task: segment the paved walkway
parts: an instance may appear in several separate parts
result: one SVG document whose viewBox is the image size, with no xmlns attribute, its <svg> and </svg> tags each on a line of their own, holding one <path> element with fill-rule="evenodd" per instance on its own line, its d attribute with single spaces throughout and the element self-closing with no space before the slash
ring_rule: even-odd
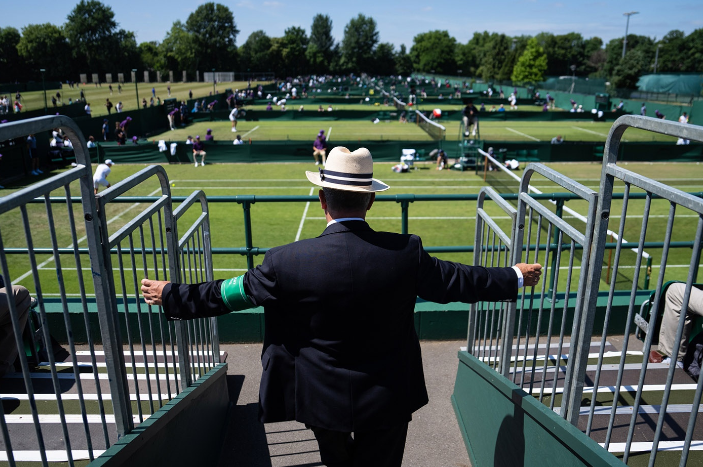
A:
<svg viewBox="0 0 703 467">
<path fill-rule="evenodd" d="M 258 391 L 261 368 L 260 362 L 261 344 L 224 344 L 219 347 L 228 354 L 228 382 L 231 400 L 236 402 L 221 455 L 220 467 L 238 466 L 257 467 L 276 467 L 291 466 L 306 467 L 321 466 L 317 444 L 312 433 L 299 423 L 289 422 L 264 425 L 258 421 Z M 430 403 L 414 414 L 409 430 L 403 466 L 410 467 L 445 466 L 450 467 L 469 467 L 470 463 L 451 404 L 450 397 L 453 390 L 458 362 L 457 351 L 466 342 L 454 341 L 428 341 L 421 343 L 426 383 L 428 388 Z"/>
</svg>

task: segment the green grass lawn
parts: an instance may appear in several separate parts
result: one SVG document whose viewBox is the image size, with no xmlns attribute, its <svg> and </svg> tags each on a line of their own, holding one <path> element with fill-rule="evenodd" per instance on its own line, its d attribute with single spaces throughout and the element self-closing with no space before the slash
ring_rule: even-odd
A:
<svg viewBox="0 0 703 467">
<path fill-rule="evenodd" d="M 304 177 L 304 170 L 316 170 L 313 164 L 292 163 L 288 164 L 216 164 L 195 169 L 189 165 L 170 165 L 165 168 L 173 185 L 171 189 L 174 196 L 187 196 L 195 189 L 202 189 L 209 197 L 231 195 L 313 195 L 318 192 Z M 270 247 L 317 235 L 326 227 L 323 215 L 317 202 L 273 203 L 258 202 L 252 206 L 253 244 L 257 247 Z M 476 202 L 420 201 L 410 204 L 410 231 L 421 236 L 425 246 L 473 245 Z M 412 193 L 417 194 L 477 193 L 484 184 L 483 179 L 470 172 L 436 171 L 430 163 L 408 174 L 396 174 L 390 170 L 392 163 L 378 163 L 374 175 L 392 186 L 386 194 Z M 235 203 L 210 203 L 211 240 L 213 248 L 245 246 L 242 207 Z M 631 164 L 626 168 L 687 191 L 699 191 L 703 166 L 696 164 Z M 377 230 L 401 231 L 400 204 L 378 201 L 369 215 L 370 224 Z M 5 247 L 27 247 L 19 212 L 15 211 L 0 216 L 0 229 Z M 573 178 L 597 191 L 601 165 L 594 164 L 551 164 L 552 168 Z M 45 206 L 34 203 L 27 208 L 35 247 L 51 247 Z M 111 235 L 148 206 L 117 203 L 109 206 L 106 211 Z M 653 201 L 647 237 L 647 241 L 663 241 L 668 207 L 667 201 Z M 245 257 L 216 255 L 214 259 L 215 277 L 222 278 L 241 274 L 246 268 Z M 665 278 L 684 279 L 690 260 L 691 249 L 671 249 Z M 37 255 L 43 292 L 48 296 L 57 295 L 56 267 L 48 255 Z M 637 241 L 641 229 L 643 202 L 632 200 L 629 205 L 624 236 L 627 241 Z M 52 208 L 58 247 L 71 245 L 66 205 L 54 204 Z M 673 240 L 690 241 L 694 234 L 696 216 L 678 209 Z M 27 256 L 7 255 L 11 274 L 15 278 L 25 275 L 20 284 L 34 288 Z M 62 267 L 68 293 L 77 293 L 76 266 L 72 255 L 61 255 Z M 621 270 L 617 288 L 628 288 L 633 274 L 634 252 L 623 252 L 622 261 L 628 268 Z M 114 183 L 142 169 L 143 165 L 118 165 L 113 167 L 110 180 Z M 127 193 L 131 195 L 153 195 L 159 192 L 157 180 L 150 180 Z M 531 184 L 545 193 L 563 191 L 550 182 L 535 175 Z M 471 253 L 445 253 L 438 257 L 472 264 Z M 488 201 L 486 209 L 502 227 L 507 228 L 507 218 Z M 183 234 L 198 215 L 193 209 L 179 221 L 179 234 Z M 621 207 L 621 201 L 613 201 L 610 229 L 617 231 Z M 647 249 L 653 258 L 653 278 L 658 272 L 662 253 L 660 249 Z M 85 235 L 79 206 L 74 206 L 78 239 Z M 588 212 L 584 201 L 568 201 L 567 206 L 580 213 Z M 134 295 L 132 272 L 126 276 L 126 290 Z M 566 217 L 579 231 L 584 231 L 585 223 Z M 140 278 L 143 261 L 138 256 L 133 263 Z M 83 270 L 88 292 L 92 293 L 89 271 Z M 571 290 L 576 290 L 579 269 L 575 269 Z M 560 267 L 567 267 L 569 255 L 565 251 Z M 580 266 L 581 252 L 577 250 L 575 265 Z M 73 196 L 80 195 L 77 186 L 71 186 Z M 125 266 L 130 268 L 131 260 L 125 255 Z M 565 287 L 563 274 L 557 289 Z M 82 257 L 83 268 L 87 269 L 87 257 Z M 536 242 L 536 226 L 532 233 L 532 242 Z M 53 195 L 63 196 L 62 189 Z M 139 246 L 139 235 L 133 241 Z M 621 183 L 615 191 L 623 191 Z M 121 294 L 119 277 L 116 283 Z M 546 241 L 542 231 L 541 244 Z M 125 239 L 123 248 L 130 247 Z M 148 230 L 146 244 L 150 246 Z M 0 196 L 9 194 L 5 189 Z M 540 262 L 545 252 L 540 252 Z"/>
<path fill-rule="evenodd" d="M 69 97 L 74 101 L 80 97 L 80 89 L 84 91 L 86 99 L 91 105 L 92 114 L 96 116 L 107 115 L 107 110 L 104 105 L 108 97 L 114 105 L 120 101 L 124 104 L 124 112 L 137 109 L 137 91 L 139 96 L 139 108 L 141 108 L 141 100 L 145 97 L 148 103 L 152 95 L 152 87 L 156 92 L 156 96 L 163 100 L 169 98 L 167 90 L 168 83 L 140 83 L 137 90 L 134 83 L 123 83 L 121 95 L 118 92 L 117 83 L 112 83 L 113 91 L 111 95 L 107 83 L 102 83 L 102 86 L 96 87 L 92 84 L 82 85 L 78 87 L 70 88 L 65 84 L 61 90 L 47 90 L 47 106 L 52 109 L 51 97 L 55 95 L 57 91 L 61 93 L 63 103 L 67 105 Z M 193 91 L 193 97 L 206 97 L 213 91 L 213 83 L 195 82 L 185 83 L 177 82 L 171 84 L 171 97 L 187 101 L 189 90 Z M 22 92 L 22 102 L 24 111 L 44 109 L 44 91 Z M 234 82 L 230 83 L 218 83 L 216 92 L 223 92 L 226 88 L 241 89 L 247 87 L 247 82 Z M 14 92 L 10 97 L 14 100 Z"/>
<path fill-rule="evenodd" d="M 394 120 L 375 124 L 370 121 L 349 120 L 327 121 L 287 121 L 263 120 L 261 121 L 240 121 L 237 125 L 238 134 L 244 139 L 256 141 L 305 140 L 313 141 L 320 129 L 325 130 L 332 145 L 336 141 L 359 141 L 360 144 L 367 140 L 424 141 L 432 141 L 431 137 L 418 126 L 411 123 L 404 124 Z M 605 143 L 612 122 L 577 122 L 482 122 L 480 128 L 482 140 L 499 141 L 522 141 L 526 142 L 549 141 L 556 135 L 562 135 L 567 142 L 583 141 Z M 231 122 L 226 121 L 200 122 L 189 125 L 188 127 L 151 136 L 155 140 L 163 139 L 177 141 L 185 140 L 187 136 L 204 135 L 207 129 L 211 128 L 216 139 L 232 141 L 236 134 L 231 132 Z M 625 132 L 624 140 L 629 142 L 642 141 L 676 142 L 676 138 L 639 130 L 630 129 Z M 446 142 L 460 140 L 460 122 L 446 121 L 440 122 L 446 129 Z"/>
</svg>

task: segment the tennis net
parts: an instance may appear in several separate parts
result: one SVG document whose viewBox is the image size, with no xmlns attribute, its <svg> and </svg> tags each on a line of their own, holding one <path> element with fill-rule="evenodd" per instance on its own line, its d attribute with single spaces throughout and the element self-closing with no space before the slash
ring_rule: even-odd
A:
<svg viewBox="0 0 703 467">
<path fill-rule="evenodd" d="M 439 124 L 428 119 L 425 115 L 420 112 L 415 110 L 417 124 L 436 141 L 440 141 L 445 139 L 446 132 L 446 128 Z"/>
</svg>

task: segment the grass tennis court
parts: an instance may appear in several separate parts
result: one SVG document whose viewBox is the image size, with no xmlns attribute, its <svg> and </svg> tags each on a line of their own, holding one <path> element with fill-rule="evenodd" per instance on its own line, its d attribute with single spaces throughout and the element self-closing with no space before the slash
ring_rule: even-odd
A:
<svg viewBox="0 0 703 467">
<path fill-rule="evenodd" d="M 173 184 L 172 191 L 173 196 L 186 196 L 196 189 L 203 189 L 209 197 L 246 194 L 263 195 L 314 195 L 318 192 L 304 177 L 304 170 L 317 170 L 310 157 L 311 163 L 271 164 L 221 164 L 195 168 L 189 165 L 170 165 L 165 167 Z M 318 235 L 325 227 L 325 220 L 317 202 L 299 203 L 257 203 L 252 206 L 253 242 L 255 247 L 270 247 Z M 421 235 L 424 246 L 473 245 L 476 202 L 443 202 L 417 202 L 410 205 L 409 231 Z M 403 175 L 392 172 L 390 163 L 377 163 L 374 176 L 390 184 L 392 188 L 384 194 L 436 194 L 477 193 L 484 184 L 483 179 L 470 172 L 436 171 L 433 164 L 420 165 L 420 169 Z M 244 247 L 243 215 L 241 206 L 234 203 L 211 203 L 212 247 Z M 703 166 L 697 163 L 653 164 L 630 163 L 626 168 L 687 191 L 700 191 Z M 369 221 L 375 230 L 401 231 L 400 205 L 394 202 L 377 202 L 370 214 Z M 596 190 L 600 176 L 600 164 L 574 164 L 551 164 L 554 169 Z M 25 246 L 24 233 L 18 211 L 0 216 L 4 248 Z M 49 232 L 41 227 L 46 224 L 46 210 L 42 204 L 32 204 L 28 209 L 35 247 L 51 247 Z M 241 274 L 247 268 L 244 256 L 214 255 L 215 278 L 224 278 Z M 667 215 L 669 207 L 667 202 L 653 201 L 647 241 L 663 241 Z M 115 204 L 108 207 L 107 215 L 112 233 L 139 213 L 144 204 Z M 683 279 L 690 262 L 690 249 L 671 249 L 667 270 L 667 279 Z M 58 295 L 55 279 L 56 267 L 49 255 L 37 255 L 45 295 L 49 297 Z M 33 290 L 28 256 L 8 255 L 8 262 L 13 279 Z M 634 243 L 639 237 L 643 201 L 630 201 L 624 239 Z M 689 213 L 679 212 L 676 217 L 673 241 L 688 241 L 692 240 L 697 218 Z M 65 205 L 55 203 L 52 207 L 57 227 L 56 231 L 59 247 L 71 245 Z M 77 278 L 72 256 L 66 255 L 61 258 L 69 295 L 77 292 Z M 114 166 L 109 179 L 114 183 L 142 169 L 143 165 L 118 165 Z M 131 191 L 130 195 L 155 195 L 160 191 L 155 180 Z M 472 253 L 448 253 L 437 255 L 442 258 L 472 264 Z M 552 183 L 535 176 L 532 185 L 546 193 L 560 191 Z M 613 201 L 610 229 L 616 231 L 620 217 L 621 201 Z M 658 273 L 661 251 L 648 249 L 653 258 L 653 278 Z M 79 239 L 84 235 L 79 206 L 74 206 Z M 568 201 L 567 206 L 581 213 L 586 213 L 585 202 Z M 489 205 L 487 210 L 498 217 L 499 224 L 506 226 L 507 219 Z M 571 223 L 582 231 L 584 224 L 574 219 Z M 71 189 L 73 197 L 79 195 L 78 186 Z M 188 223 L 196 219 L 194 213 L 184 220 Z M 562 268 L 568 265 L 567 258 L 562 258 Z M 83 268 L 87 266 L 87 257 L 83 257 Z M 88 273 L 85 278 L 91 293 Z M 80 247 L 86 247 L 85 241 L 81 239 Z M 257 256 L 256 263 L 261 262 L 262 256 Z M 53 194 L 63 197 L 63 191 Z"/>
<path fill-rule="evenodd" d="M 432 141 L 431 137 L 419 127 L 412 123 L 402 124 L 396 119 L 375 124 L 369 120 L 289 121 L 264 120 L 260 121 L 238 121 L 236 134 L 231 132 L 231 123 L 227 121 L 197 122 L 185 128 L 150 136 L 151 140 L 161 140 L 185 141 L 187 136 L 205 135 L 206 129 L 211 128 L 216 140 L 233 140 L 238 133 L 246 140 L 258 141 L 309 140 L 311 145 L 319 130 L 323 129 L 330 134 L 330 145 L 337 141 L 358 141 L 362 146 L 365 141 L 393 140 L 410 141 Z M 604 142 L 613 123 L 607 122 L 497 122 L 487 121 L 480 124 L 481 139 L 495 141 L 523 141 L 527 142 L 550 141 L 555 135 L 562 135 L 566 141 Z M 677 138 L 638 130 L 628 129 L 623 140 L 631 142 L 643 142 L 654 141 L 675 142 Z M 439 121 L 446 129 L 445 149 L 453 150 L 452 142 L 459 141 L 459 133 L 460 121 Z"/>
</svg>

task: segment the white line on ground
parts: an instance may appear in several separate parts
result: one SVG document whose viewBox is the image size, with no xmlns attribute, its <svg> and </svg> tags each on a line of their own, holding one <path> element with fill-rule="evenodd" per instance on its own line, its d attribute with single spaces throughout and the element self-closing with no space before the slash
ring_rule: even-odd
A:
<svg viewBox="0 0 703 467">
<path fill-rule="evenodd" d="M 9 401 L 12 400 L 29 400 L 28 394 L 1 394 L 0 399 Z M 56 401 L 57 399 L 56 394 L 35 394 L 34 399 L 38 401 Z M 65 394 L 61 394 L 61 399 L 65 401 L 72 400 L 80 400 L 79 395 L 77 394 Z M 89 401 L 95 401 L 99 400 L 98 395 L 93 393 L 83 393 L 83 399 Z M 111 400 L 112 398 L 111 394 L 107 393 L 102 393 L 102 400 Z M 139 400 L 148 400 L 149 394 L 147 393 L 140 393 Z M 152 393 L 152 398 L 157 401 L 160 395 L 157 393 Z M 138 400 L 136 394 L 130 394 L 130 400 Z M 161 394 L 161 399 L 167 399 L 169 398 L 168 394 Z M 176 394 L 172 394 L 173 397 Z"/>
<path fill-rule="evenodd" d="M 144 368 L 147 366 L 142 362 L 126 362 L 126 367 Z M 152 360 L 149 360 L 149 368 L 152 369 L 157 368 L 161 369 L 164 365 L 164 361 L 159 361 L 157 366 Z M 72 362 L 58 362 L 55 367 L 70 368 L 73 366 Z M 210 366 L 210 364 L 191 362 L 191 365 L 195 367 L 202 367 L 204 368 Z M 80 362 L 77 366 L 84 368 L 92 368 L 92 363 Z M 106 362 L 96 362 L 96 368 L 106 368 L 107 366 Z M 50 362 L 41 362 L 36 366 L 48 367 L 50 366 Z M 149 351 L 147 358 L 153 358 L 153 353 Z M 170 370 L 171 360 L 167 362 L 168 369 Z M 159 355 L 157 352 L 157 357 L 161 356 L 164 354 Z M 140 356 L 144 354 L 139 351 Z M 138 354 L 135 350 L 135 356 Z"/>
<path fill-rule="evenodd" d="M 601 341 L 593 341 L 590 343 L 590 347 L 596 347 L 600 346 Z M 485 350 L 495 350 L 503 347 L 497 346 L 484 347 Z M 570 342 L 566 342 L 562 344 L 562 349 L 570 348 Z M 547 344 L 539 344 L 538 347 L 539 349 L 543 349 L 547 347 Z M 558 347 L 558 342 L 552 342 L 549 347 Z M 521 351 L 525 348 L 524 343 L 518 347 Z M 527 349 L 534 349 L 534 344 L 530 344 Z M 465 351 L 468 349 L 465 347 L 460 347 L 460 351 Z M 610 345 L 610 343 L 606 341 L 606 345 Z M 517 346 L 513 346 L 514 350 Z"/>
<path fill-rule="evenodd" d="M 42 462 L 40 451 L 36 450 L 17 450 L 13 449 L 12 452 L 15 462 Z M 68 462 L 68 457 L 65 450 L 45 450 L 46 456 L 48 462 Z M 88 450 L 71 450 L 72 458 L 74 461 L 90 459 Z M 92 451 L 94 458 L 96 458 L 103 454 L 105 450 L 96 449 Z M 0 461 L 7 462 L 8 458 L 6 451 L 3 450 L 0 454 Z"/>
<path fill-rule="evenodd" d="M 666 409 L 666 414 L 677 413 L 692 413 L 693 409 L 693 404 L 669 404 Z M 659 414 L 661 410 L 661 405 L 641 405 L 638 409 L 638 413 L 643 414 Z M 631 415 L 633 412 L 633 407 L 629 406 L 619 406 L 616 410 L 616 415 Z M 612 412 L 612 407 L 603 406 L 599 407 L 595 407 L 594 415 L 608 415 Z M 588 415 L 590 412 L 590 407 L 581 407 L 578 415 Z M 699 413 L 703 411 L 703 406 L 699 405 L 698 410 Z"/>
<path fill-rule="evenodd" d="M 294 241 L 298 241 L 300 238 L 306 217 L 308 210 L 310 206 L 310 202 L 308 201 L 305 206 L 303 214 Z M 309 194 L 310 196 L 314 193 L 314 188 L 310 188 L 310 192 Z"/>
<path fill-rule="evenodd" d="M 31 414 L 19 415 L 7 414 L 5 417 L 7 424 L 32 424 L 35 423 Z M 57 424 L 61 423 L 60 415 L 56 414 L 39 414 L 38 417 L 41 424 Z M 83 414 L 65 414 L 65 420 L 67 424 L 83 424 Z M 95 414 L 87 414 L 86 416 L 89 424 L 102 424 L 102 416 Z M 112 414 L 105 414 L 105 419 L 106 423 L 113 424 L 115 423 L 115 416 Z M 133 415 L 133 419 L 136 424 L 140 424 L 139 415 Z"/>
<path fill-rule="evenodd" d="M 659 441 L 657 451 L 682 451 L 684 446 L 684 441 Z M 632 442 L 630 446 L 630 452 L 651 452 L 653 447 L 653 442 Z M 610 443 L 607 450 L 612 453 L 617 453 L 624 452 L 626 447 L 626 443 Z M 692 441 L 690 445 L 690 450 L 698 451 L 703 450 L 703 441 Z M 606 445 L 603 443 L 598 443 L 603 447 Z"/>
<path fill-rule="evenodd" d="M 581 131 L 591 134 L 607 138 L 608 135 L 603 133 L 601 133 L 586 129 L 575 126 L 570 127 L 572 128 Z"/>
<path fill-rule="evenodd" d="M 647 367 L 648 370 L 659 369 L 668 369 L 669 365 L 665 363 L 649 363 Z M 635 371 L 639 371 L 642 367 L 642 363 L 636 363 L 632 364 L 625 364 L 623 367 L 624 370 Z M 604 364 L 600 367 L 602 371 L 619 371 L 619 364 Z M 587 365 L 586 370 L 588 372 L 593 372 L 597 371 L 598 367 L 597 365 Z M 547 373 L 553 373 L 557 367 L 553 366 L 548 366 L 546 370 Z M 566 366 L 559 366 L 559 370 L 562 374 L 566 372 Z M 516 372 L 513 368 L 510 374 L 514 373 L 521 374 L 523 369 L 518 368 Z M 536 367 L 534 371 L 537 372 L 544 372 L 544 367 Z M 525 372 L 528 373 L 532 372 L 531 368 L 526 368 Z"/>
<path fill-rule="evenodd" d="M 521 132 L 508 127 L 506 127 L 504 128 L 514 133 L 533 140 L 536 141 L 540 141 L 540 140 L 536 138 Z"/>
<path fill-rule="evenodd" d="M 538 355 L 535 360 L 537 361 L 541 361 L 545 360 L 545 358 L 551 361 L 556 361 L 557 355 Z M 617 357 L 621 357 L 621 352 L 617 351 L 612 351 L 610 352 L 604 352 L 603 358 Z M 627 351 L 625 355 L 632 356 L 641 356 L 644 354 L 640 351 Z M 516 360 L 520 361 L 525 359 L 524 356 L 516 356 L 514 355 L 510 357 L 512 362 Z M 599 357 L 599 353 L 589 353 L 588 356 L 589 359 L 595 359 Z M 560 360 L 569 360 L 569 355 L 567 354 L 561 355 Z M 527 356 L 527 361 L 531 361 L 534 359 L 530 356 Z M 479 360 L 486 361 L 489 359 L 485 357 L 483 358 L 479 358 Z"/>
<path fill-rule="evenodd" d="M 332 126 L 330 126 L 328 130 L 328 131 L 326 139 L 328 142 L 330 139 L 331 132 L 332 130 Z"/>
<path fill-rule="evenodd" d="M 107 221 L 107 225 L 111 223 L 118 219 L 127 212 L 140 204 L 141 203 L 135 203 L 112 218 Z M 25 273 L 12 281 L 14 284 L 18 284 L 24 279 L 32 274 L 32 269 L 31 269 Z M 41 263 L 37 266 L 40 269 L 50 263 L 54 261 L 53 255 L 46 260 Z M 87 239 L 87 235 L 77 239 L 76 246 L 81 243 Z M 158 188 L 146 196 L 151 196 L 161 191 L 161 188 Z M 71 248 L 74 246 L 73 243 L 67 246 L 66 248 Z"/>
<path fill-rule="evenodd" d="M 51 379 L 52 377 L 51 373 L 31 373 L 30 376 L 33 379 Z M 180 379 L 180 374 L 169 373 L 168 375 L 164 374 L 157 375 L 159 380 L 170 380 L 174 378 Z M 75 376 L 71 373 L 58 373 L 56 378 L 66 380 L 75 380 Z M 91 373 L 83 373 L 79 375 L 81 380 L 85 380 L 94 381 L 94 375 Z M 7 373 L 4 378 L 20 379 L 24 377 L 22 373 Z M 108 380 L 110 376 L 106 373 L 98 373 L 98 380 Z M 137 380 L 142 381 L 147 381 L 146 374 L 137 374 Z M 157 379 L 155 375 L 150 373 L 148 380 L 153 380 Z M 134 380 L 134 374 L 127 374 L 127 379 Z M 131 362 L 126 365 L 131 366 Z"/>
<path fill-rule="evenodd" d="M 672 384 L 670 389 L 673 391 L 695 391 L 697 388 L 697 384 L 692 383 L 690 384 Z M 664 384 L 657 384 L 653 385 L 643 385 L 642 390 L 646 392 L 659 391 L 665 391 L 666 385 Z M 635 385 L 622 385 L 619 390 L 620 393 L 627 392 L 636 392 L 639 388 Z M 598 393 L 615 393 L 615 386 L 599 386 L 597 390 Z M 564 387 L 558 387 L 555 392 L 553 388 L 544 388 L 544 394 L 562 394 Z M 583 394 L 592 394 L 594 389 L 593 387 L 583 387 Z M 541 389 L 537 388 L 532 390 L 532 394 L 539 394 Z"/>
<path fill-rule="evenodd" d="M 260 126 L 258 124 L 257 126 L 247 132 L 243 135 L 242 136 L 243 138 L 247 136 L 257 130 Z"/>
</svg>

